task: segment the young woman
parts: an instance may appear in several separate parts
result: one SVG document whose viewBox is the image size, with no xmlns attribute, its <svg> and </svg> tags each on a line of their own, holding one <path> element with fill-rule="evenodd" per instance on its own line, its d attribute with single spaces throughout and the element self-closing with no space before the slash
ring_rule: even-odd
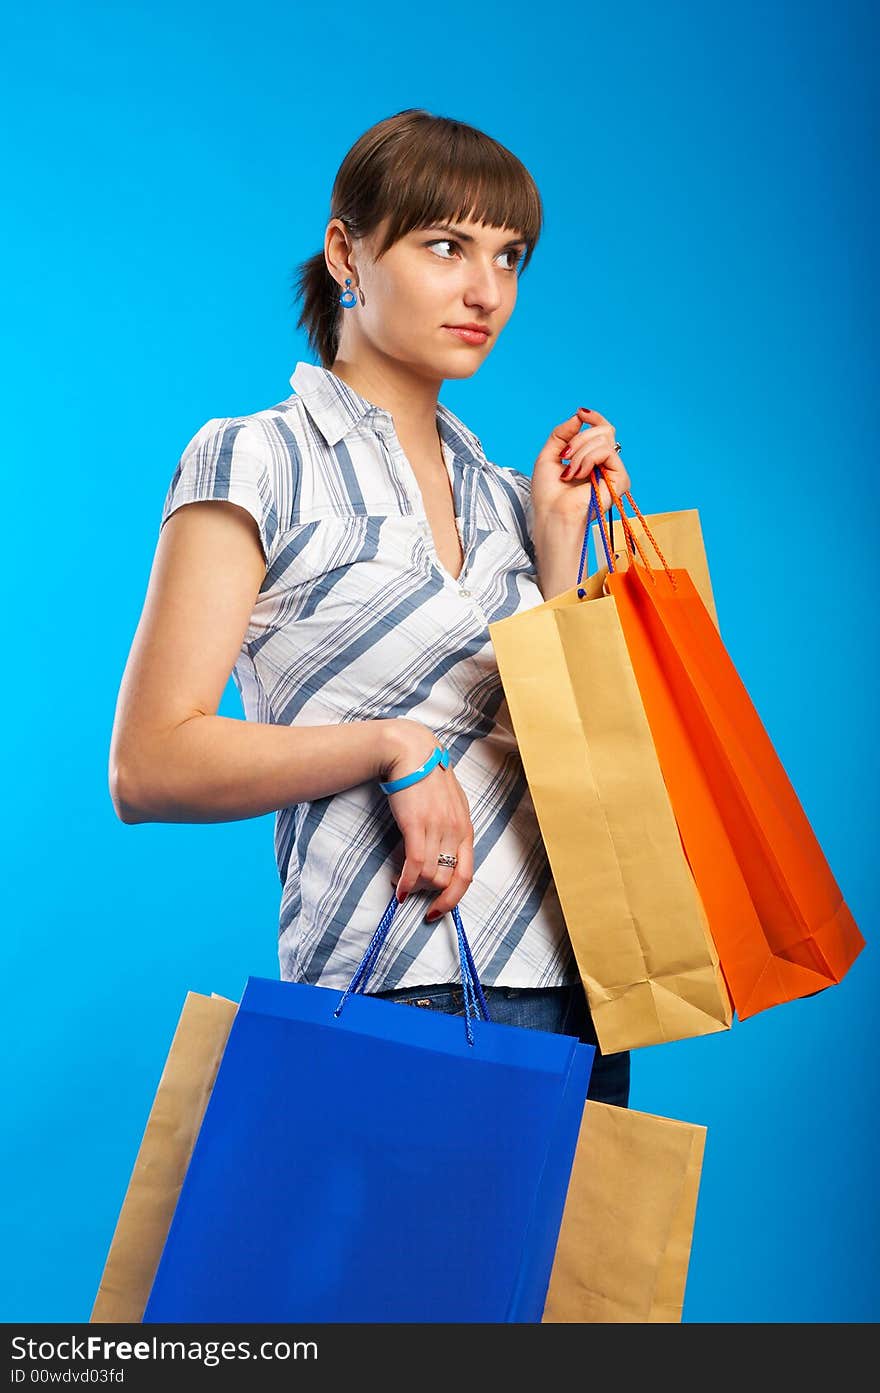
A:
<svg viewBox="0 0 880 1393">
<path fill-rule="evenodd" d="M 337 171 L 322 250 L 300 266 L 301 320 L 320 365 L 300 361 L 290 380 L 294 395 L 254 414 L 208 420 L 186 446 L 167 491 L 146 601 L 121 686 L 110 752 L 110 779 L 115 808 L 123 822 L 235 820 L 276 811 L 275 849 L 282 890 L 279 931 L 280 977 L 344 990 L 397 888 L 399 907 L 366 989 L 399 1002 L 457 1013 L 464 1012 L 453 909 L 458 904 L 493 1020 L 596 1039 L 512 730 L 487 625 L 571 587 L 576 579 L 594 467 L 601 464 L 620 495 L 631 486 L 608 420 L 583 407 L 553 428 L 529 475 L 488 461 L 477 436 L 437 398 L 444 379 L 471 377 L 491 352 L 515 308 L 519 276 L 533 254 L 543 220 L 539 191 L 519 159 L 487 135 L 459 122 L 412 108 L 378 123 L 357 141 Z M 597 1053 L 589 1097 L 627 1106 L 630 1055 Z M 231 671 L 242 698 L 245 722 L 215 714 Z"/>
</svg>

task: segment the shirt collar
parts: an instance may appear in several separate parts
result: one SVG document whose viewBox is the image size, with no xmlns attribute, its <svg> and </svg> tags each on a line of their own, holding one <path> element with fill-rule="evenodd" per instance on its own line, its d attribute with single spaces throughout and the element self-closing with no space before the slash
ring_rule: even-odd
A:
<svg viewBox="0 0 880 1393">
<path fill-rule="evenodd" d="M 368 401 L 329 369 L 300 360 L 289 380 L 295 392 L 303 398 L 306 408 L 330 447 L 334 446 L 364 418 L 373 418 L 377 426 L 382 421 L 393 428 L 393 419 L 390 412 Z M 450 446 L 454 454 L 475 467 L 485 467 L 487 462 L 480 439 L 444 404 L 437 401 L 437 424 L 441 439 Z"/>
</svg>

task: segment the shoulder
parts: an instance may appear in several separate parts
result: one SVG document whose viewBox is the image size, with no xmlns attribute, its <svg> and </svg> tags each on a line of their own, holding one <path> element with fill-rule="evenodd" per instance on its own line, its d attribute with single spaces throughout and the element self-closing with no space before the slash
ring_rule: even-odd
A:
<svg viewBox="0 0 880 1393">
<path fill-rule="evenodd" d="M 165 496 L 159 528 L 182 505 L 199 500 L 220 499 L 235 503 L 249 511 L 257 522 L 267 560 L 270 564 L 282 537 L 297 518 L 302 481 L 303 436 L 299 410 L 290 400 L 255 412 L 210 418 L 198 427 L 182 450 Z"/>
<path fill-rule="evenodd" d="M 293 465 L 298 467 L 302 451 L 304 424 L 302 404 L 297 397 L 251 413 L 211 418 L 201 425 L 187 443 L 182 452 L 183 459 L 193 454 L 218 457 L 227 456 L 231 459 L 245 458 L 264 467 L 270 475 L 282 468 L 287 473 Z"/>
<path fill-rule="evenodd" d="M 280 528 L 288 528 L 298 517 L 304 481 L 304 461 L 315 460 L 315 446 L 309 431 L 302 401 L 296 396 L 251 413 L 210 418 L 199 427 L 184 447 L 168 492 L 168 502 L 184 488 L 207 495 L 223 496 L 224 489 L 248 490 L 262 499 L 264 508 L 271 509 Z"/>
</svg>

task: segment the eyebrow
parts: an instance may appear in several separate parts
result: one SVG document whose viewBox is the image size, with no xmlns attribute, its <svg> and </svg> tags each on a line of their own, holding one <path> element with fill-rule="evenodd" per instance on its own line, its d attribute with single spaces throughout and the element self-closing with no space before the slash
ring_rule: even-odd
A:
<svg viewBox="0 0 880 1393">
<path fill-rule="evenodd" d="M 452 233 L 455 237 L 464 242 L 474 242 L 476 239 L 470 234 L 466 233 L 460 229 L 448 224 L 437 223 L 429 225 L 424 231 L 436 230 L 440 230 Z M 498 250 L 504 250 L 516 246 L 527 246 L 526 239 L 518 237 L 506 243 Z"/>
</svg>

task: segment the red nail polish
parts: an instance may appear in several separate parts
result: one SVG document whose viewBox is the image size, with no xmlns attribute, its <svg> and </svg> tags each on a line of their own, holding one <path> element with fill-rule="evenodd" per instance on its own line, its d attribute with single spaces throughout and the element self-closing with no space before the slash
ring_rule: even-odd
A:
<svg viewBox="0 0 880 1393">
<path fill-rule="evenodd" d="M 583 412 L 588 414 L 592 414 L 592 408 L 580 407 L 578 409 Z"/>
<path fill-rule="evenodd" d="M 567 468 L 561 473 L 560 477 L 562 480 L 566 480 L 570 477 L 571 469 Z"/>
<path fill-rule="evenodd" d="M 403 903 L 407 896 L 409 892 L 404 891 L 402 895 L 398 893 L 397 897 L 399 903 Z"/>
<path fill-rule="evenodd" d="M 426 922 L 429 923 L 433 922 L 440 917 L 439 912 L 433 911 L 426 914 Z"/>
</svg>

